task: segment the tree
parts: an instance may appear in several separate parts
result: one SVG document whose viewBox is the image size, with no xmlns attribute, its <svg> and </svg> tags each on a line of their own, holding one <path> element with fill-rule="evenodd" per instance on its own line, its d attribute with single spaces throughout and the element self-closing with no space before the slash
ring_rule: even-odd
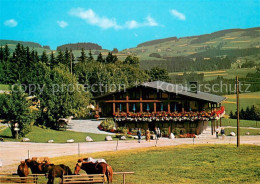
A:
<svg viewBox="0 0 260 184">
<path fill-rule="evenodd" d="M 4 52 L 2 44 L 0 47 L 0 62 L 3 62 L 4 58 Z"/>
<path fill-rule="evenodd" d="M 119 52 L 117 48 L 114 48 L 112 51 L 112 53 L 118 53 Z"/>
<path fill-rule="evenodd" d="M 70 59 L 70 53 L 66 47 L 66 49 L 64 55 L 64 57 L 63 64 L 67 66 L 70 66 L 70 61 L 71 57 Z"/>
<path fill-rule="evenodd" d="M 70 69 L 71 71 L 71 66 L 72 68 L 73 73 L 75 71 L 74 66 L 75 68 L 75 57 L 72 51 L 71 49 L 69 55 L 70 53 L 70 62 L 72 62 L 70 65 Z M 71 65 L 72 63 L 72 66 Z"/>
<path fill-rule="evenodd" d="M 76 77 L 70 74 L 69 70 L 66 66 L 61 64 L 55 67 L 51 70 L 43 64 L 42 65 L 43 70 L 45 70 L 43 78 L 44 87 L 42 91 L 35 95 L 39 97 L 41 104 L 40 111 L 41 109 L 41 115 L 38 121 L 39 124 L 43 124 L 50 127 L 56 128 L 55 126 L 58 119 L 73 115 L 75 117 L 86 117 L 87 113 L 90 111 L 86 108 L 89 102 L 89 94 L 83 90 L 83 86 L 79 85 Z"/>
<path fill-rule="evenodd" d="M 89 55 L 88 53 L 89 57 L 88 55 L 88 61 L 90 62 L 94 61 L 94 60 L 91 50 L 89 50 Z"/>
<path fill-rule="evenodd" d="M 139 65 L 139 59 L 137 57 L 133 56 L 127 56 L 125 60 L 124 59 L 124 64 L 130 64 L 135 65 Z"/>
<path fill-rule="evenodd" d="M 118 59 L 116 55 L 113 55 L 110 51 L 107 56 L 105 61 L 107 62 L 105 63 L 116 63 L 114 62 L 118 61 Z"/>
<path fill-rule="evenodd" d="M 50 66 L 52 70 L 54 67 L 55 66 L 59 65 L 58 64 L 57 59 L 56 59 L 53 51 L 52 50 L 50 57 Z"/>
<path fill-rule="evenodd" d="M 158 80 L 160 81 L 169 82 L 170 80 L 167 70 L 162 68 L 157 67 L 153 67 L 148 73 L 150 76 L 150 81 L 158 81 Z"/>
<path fill-rule="evenodd" d="M 30 104 L 28 100 L 27 101 L 27 96 L 23 91 L 20 86 L 15 86 L 12 90 L 11 94 L 10 95 L 6 95 L 3 104 L 2 109 L 3 107 L 3 114 L 5 115 L 6 119 L 9 123 L 9 128 L 11 129 L 12 135 L 15 139 L 15 133 L 16 133 L 14 129 L 16 124 L 17 123 L 19 127 L 19 137 L 25 136 L 25 135 L 31 131 L 30 125 L 34 122 L 36 117 L 30 109 L 29 110 Z"/>
<path fill-rule="evenodd" d="M 59 49 L 58 54 L 56 58 L 56 62 L 59 64 L 64 64 L 65 62 L 64 55 L 62 51 L 60 50 Z"/>
<path fill-rule="evenodd" d="M 4 59 L 3 57 L 4 61 L 7 61 L 10 55 L 10 52 L 7 44 L 6 43 L 4 50 Z"/>
<path fill-rule="evenodd" d="M 41 56 L 41 62 L 46 63 L 44 64 L 49 65 L 49 62 L 48 57 L 45 50 L 44 50 Z"/>
<path fill-rule="evenodd" d="M 101 52 L 100 51 L 99 54 L 97 58 L 97 60 L 98 62 L 103 63 L 104 61 L 103 57 L 102 56 Z"/>
<path fill-rule="evenodd" d="M 78 60 L 80 60 L 78 61 L 83 63 L 87 61 L 87 57 L 83 48 L 82 47 L 81 54 L 81 55 Z"/>
<path fill-rule="evenodd" d="M 149 54 L 149 57 L 161 58 L 161 55 L 158 53 L 153 53 Z"/>
</svg>

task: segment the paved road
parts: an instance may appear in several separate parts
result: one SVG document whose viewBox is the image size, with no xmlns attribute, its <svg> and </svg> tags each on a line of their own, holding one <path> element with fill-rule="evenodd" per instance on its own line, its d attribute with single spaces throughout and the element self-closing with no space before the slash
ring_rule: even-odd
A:
<svg viewBox="0 0 260 184">
<path fill-rule="evenodd" d="M 97 128 L 101 122 L 102 121 L 98 121 L 94 119 L 89 119 L 91 120 L 71 120 L 70 124 L 69 125 L 68 130 L 78 132 L 84 132 L 100 134 L 106 134 L 110 135 L 114 133 L 110 133 L 103 131 L 101 131 Z"/>
<path fill-rule="evenodd" d="M 28 157 L 28 149 L 31 157 L 55 157 L 67 155 L 74 155 L 78 154 L 78 143 L 66 143 L 62 144 L 54 143 L 53 144 L 47 143 L 34 143 L 12 142 L 0 142 L 0 157 L 3 163 L 3 167 L 0 168 L 0 172 L 15 172 L 15 171 L 20 160 L 23 160 Z M 80 143 L 80 153 L 89 153 L 107 151 L 115 151 L 117 143 L 115 140 L 110 142 L 100 142 Z M 236 144 L 236 137 L 227 137 L 223 140 L 221 139 L 217 139 L 213 136 L 205 138 L 202 137 L 194 139 L 194 144 Z M 156 141 L 147 142 L 143 140 L 140 144 L 133 140 L 134 141 L 120 141 L 118 146 L 118 150 L 122 150 L 138 148 L 147 147 L 152 147 L 156 145 Z M 171 140 L 166 138 L 161 138 L 157 144 L 158 147 L 163 146 L 169 146 L 185 144 L 193 144 L 193 139 L 189 138 L 183 139 L 180 138 Z M 260 145 L 260 136 L 241 136 L 241 144 L 249 144 Z"/>
</svg>

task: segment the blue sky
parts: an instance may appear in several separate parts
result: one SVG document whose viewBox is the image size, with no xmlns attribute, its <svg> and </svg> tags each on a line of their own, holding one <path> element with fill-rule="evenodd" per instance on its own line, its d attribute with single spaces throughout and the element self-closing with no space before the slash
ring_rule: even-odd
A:
<svg viewBox="0 0 260 184">
<path fill-rule="evenodd" d="M 43 0 L 0 0 L 0 39 L 6 39 L 37 42 L 43 45 L 50 45 L 53 50 L 59 45 L 68 43 L 85 42 L 91 42 L 100 44 L 103 48 L 110 49 L 117 48 L 120 50 L 133 47 L 142 42 L 150 40 L 175 36 L 180 37 L 198 35 L 225 29 L 236 28 L 260 27 L 260 0 L 254 0 L 164 0 L 112 0 Z"/>
</svg>

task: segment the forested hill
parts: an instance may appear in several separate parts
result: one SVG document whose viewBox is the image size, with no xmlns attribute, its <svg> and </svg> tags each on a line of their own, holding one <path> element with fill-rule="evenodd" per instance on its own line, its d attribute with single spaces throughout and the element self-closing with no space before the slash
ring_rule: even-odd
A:
<svg viewBox="0 0 260 184">
<path fill-rule="evenodd" d="M 57 47 L 57 50 L 65 51 L 67 47 L 68 50 L 82 50 L 80 49 L 89 50 L 102 50 L 102 47 L 99 45 L 95 43 L 86 42 L 88 43 L 82 42 L 84 43 L 77 43 L 71 44 L 73 43 L 68 44 L 65 44 Z"/>
<path fill-rule="evenodd" d="M 240 67 L 244 64 L 250 62 L 255 66 L 260 63 L 259 59 L 260 57 L 260 27 L 254 27 L 256 28 L 240 29 L 231 29 L 218 31 L 213 33 L 195 36 L 191 36 L 178 38 L 174 37 L 149 41 L 139 44 L 137 47 L 123 50 L 118 54 L 135 55 L 140 59 L 141 67 L 144 69 L 150 69 L 155 66 L 165 67 L 169 72 L 192 71 L 201 70 L 199 71 L 208 70 L 230 69 L 234 65 Z"/>
<path fill-rule="evenodd" d="M 140 44 L 134 48 L 126 49 L 120 52 L 122 54 L 132 54 L 138 56 L 142 62 L 142 60 L 164 60 L 169 57 L 190 56 L 203 52 L 204 53 L 210 50 L 236 50 L 252 48 L 260 48 L 260 26 L 255 28 L 243 29 L 231 29 L 218 31 L 213 33 L 196 36 L 183 37 L 179 38 L 173 37 L 168 38 L 149 41 Z"/>
<path fill-rule="evenodd" d="M 0 45 L 4 46 L 4 45 L 8 44 L 11 45 L 9 44 L 13 45 L 17 45 L 19 43 L 23 45 L 25 47 L 29 46 L 27 47 L 38 48 L 43 48 L 39 43 L 24 41 L 8 40 L 0 40 Z M 47 48 L 49 46 L 43 46 Z"/>
</svg>

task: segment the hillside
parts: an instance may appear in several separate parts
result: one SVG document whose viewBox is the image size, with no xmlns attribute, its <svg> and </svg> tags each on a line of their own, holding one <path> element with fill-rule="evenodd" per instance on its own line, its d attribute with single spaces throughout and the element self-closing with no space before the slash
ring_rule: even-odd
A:
<svg viewBox="0 0 260 184">
<path fill-rule="evenodd" d="M 173 37 L 148 41 L 138 44 L 136 48 L 125 49 L 116 54 L 120 60 L 124 60 L 129 55 L 134 55 L 139 57 L 141 66 L 144 69 L 149 69 L 154 66 L 160 66 L 168 69 L 169 72 L 197 71 L 202 70 L 206 71 L 210 70 L 231 69 L 231 65 L 238 67 L 247 61 L 253 61 L 256 63 L 260 63 L 260 27 L 244 29 L 231 29 L 218 31 L 210 34 L 182 37 L 181 38 Z M 75 57 L 79 57 L 81 54 L 81 50 L 83 47 L 87 54 L 90 49 L 95 59 L 100 52 L 105 56 L 108 54 L 109 50 L 103 49 L 100 45 L 93 43 L 83 43 L 65 44 L 57 47 L 58 50 L 72 49 Z M 13 52 L 17 43 L 20 43 L 35 50 L 40 54 L 45 50 L 47 54 L 52 53 L 48 46 L 41 46 L 40 44 L 32 42 L 17 41 L 11 40 L 0 40 L 0 44 L 3 45 L 7 44 L 11 52 Z M 227 56 L 229 58 L 223 66 L 222 61 L 217 58 L 222 58 Z M 207 65 L 207 68 L 201 68 L 199 67 Z M 54 50 L 56 56 L 58 52 Z M 199 61 L 195 63 L 194 61 Z"/>
<path fill-rule="evenodd" d="M 81 43 L 75 43 L 65 44 L 57 47 L 57 50 L 65 51 L 67 47 L 68 50 L 82 50 L 80 49 L 89 50 L 102 50 L 102 47 L 99 45 L 95 43 L 89 43 L 91 42 L 86 43 L 85 42 Z"/>
<path fill-rule="evenodd" d="M 9 40 L 0 40 L 0 46 L 8 45 L 8 49 L 9 48 L 11 53 L 13 52 L 15 48 L 18 43 L 22 44 L 25 47 L 29 47 L 30 49 L 34 49 L 36 51 L 41 54 L 44 50 L 48 53 L 49 51 L 50 53 L 50 47 L 46 45 L 44 46 L 43 46 L 38 43 L 26 41 Z"/>
<path fill-rule="evenodd" d="M 162 39 L 154 40 L 142 43 L 137 46 L 137 47 L 121 51 L 120 54 L 133 54 L 139 57 L 141 61 L 166 61 L 170 57 L 186 57 L 190 58 L 199 57 L 206 57 L 208 58 L 218 56 L 228 55 L 236 56 L 240 56 L 241 51 L 244 53 L 243 56 L 247 55 L 246 56 L 259 53 L 260 43 L 260 27 L 244 29 L 233 29 L 218 31 L 210 34 L 206 34 L 197 36 L 184 37 L 178 38 L 174 37 Z"/>
</svg>

